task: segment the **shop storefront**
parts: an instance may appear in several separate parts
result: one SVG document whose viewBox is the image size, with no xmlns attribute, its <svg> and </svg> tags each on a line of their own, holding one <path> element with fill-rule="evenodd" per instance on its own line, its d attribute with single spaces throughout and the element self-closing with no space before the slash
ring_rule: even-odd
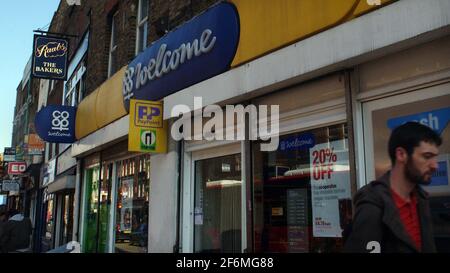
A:
<svg viewBox="0 0 450 273">
<path fill-rule="evenodd" d="M 68 155 L 71 151 L 67 150 L 58 156 L 47 162 L 43 172 L 43 180 L 42 185 L 38 193 L 39 198 L 42 198 L 38 212 L 36 217 L 40 219 L 40 225 L 36 227 L 36 231 L 40 236 L 41 246 L 38 246 L 37 251 L 45 252 L 66 244 L 73 240 L 75 200 L 76 161 Z"/>
<path fill-rule="evenodd" d="M 236 45 L 219 44 L 226 41 L 208 20 L 191 21 L 184 27 L 194 25 L 198 33 L 183 32 L 181 27 L 150 47 L 80 104 L 77 114 L 77 142 L 71 150 L 81 163 L 80 241 L 85 252 L 256 252 L 260 253 L 341 252 L 343 245 L 343 232 L 352 218 L 352 197 L 357 190 L 389 169 L 386 144 L 392 126 L 406 119 L 418 120 L 439 131 L 445 142 L 441 149 L 440 166 L 430 190 L 438 248 L 444 251 L 449 239 L 448 202 L 448 122 L 450 65 L 449 54 L 448 19 L 435 20 L 419 25 L 414 22 L 436 17 L 441 9 L 439 4 L 431 4 L 425 13 L 418 1 L 382 1 L 390 4 L 376 11 L 364 4 L 357 8 L 338 4 L 343 16 L 325 22 L 317 19 L 313 27 L 295 29 L 296 23 L 277 18 L 269 24 L 254 14 L 251 6 L 236 0 L 234 4 L 240 17 L 239 41 L 232 64 L 204 77 L 187 62 L 201 64 L 211 71 L 216 63 L 208 63 L 209 50 L 223 47 L 228 54 Z M 279 106 L 279 145 L 274 151 L 261 151 L 262 140 L 206 141 L 181 140 L 177 142 L 169 137 L 167 154 L 133 154 L 128 152 L 126 140 L 130 121 L 126 108 L 130 98 L 164 101 L 164 118 L 172 124 L 180 118 L 170 110 L 182 104 L 192 113 L 203 108 L 195 105 L 193 97 L 201 97 L 205 105 L 218 105 L 222 109 L 227 105 Z M 182 63 L 176 56 L 186 48 L 186 42 L 196 40 L 204 46 L 193 59 Z M 412 30 L 401 37 L 392 31 L 392 25 Z M 185 78 L 194 70 L 199 74 L 194 82 Z M 261 34 L 267 32 L 284 33 L 269 38 Z M 335 22 L 343 19 L 355 19 L 336 27 Z M 407 12 L 400 22 L 393 14 Z M 354 33 L 361 33 L 361 40 L 350 39 Z M 285 25 L 294 26 L 291 31 L 283 32 Z M 262 9 L 270 14 L 273 6 L 266 6 Z M 214 128 L 225 132 L 231 128 Z M 171 85 L 166 91 L 163 82 Z M 246 129 L 252 120 L 245 120 Z M 354 14 L 344 17 L 350 9 Z M 324 32 L 310 37 L 319 30 Z M 209 12 L 220 12 L 211 8 Z"/>
<path fill-rule="evenodd" d="M 350 221 L 352 215 L 351 204 L 352 189 L 357 187 L 350 177 L 350 163 L 345 94 L 345 73 L 338 73 L 303 84 L 294 86 L 243 102 L 257 106 L 275 104 L 280 106 L 280 135 L 278 148 L 273 151 L 266 152 L 261 150 L 261 141 L 238 141 L 226 145 L 221 142 L 189 141 L 185 143 L 184 157 L 190 160 L 184 166 L 184 177 L 183 194 L 193 196 L 193 204 L 185 200 L 183 204 L 183 244 L 188 245 L 188 252 L 290 252 L 339 252 L 342 247 L 342 231 Z M 299 95 L 305 99 L 298 100 Z M 323 95 L 317 96 L 320 91 Z"/>
<path fill-rule="evenodd" d="M 83 159 L 82 205 L 81 210 L 81 244 L 83 252 L 90 253 L 105 253 L 109 252 L 124 253 L 146 253 L 148 245 L 148 220 L 150 185 L 150 156 L 127 153 L 127 142 L 123 142 L 110 149 L 90 156 Z"/>
<path fill-rule="evenodd" d="M 218 77 L 165 98 L 166 111 L 179 104 L 186 104 L 197 111 L 195 104 L 186 100 L 190 96 L 202 97 L 205 104 L 280 105 L 280 137 L 278 150 L 269 152 L 260 151 L 260 141 L 236 141 L 232 144 L 221 141 L 186 141 L 183 146 L 182 216 L 182 252 L 275 252 L 285 253 L 312 252 L 341 252 L 343 245 L 343 232 L 350 223 L 352 216 L 352 198 L 356 190 L 378 177 L 390 168 L 386 145 L 390 130 L 408 120 L 416 120 L 438 131 L 445 143 L 440 147 L 439 170 L 434 174 L 432 184 L 425 188 L 429 193 L 438 251 L 448 252 L 449 238 L 449 186 L 448 129 L 450 100 L 448 36 L 445 31 L 435 30 L 433 36 L 429 33 L 412 45 L 400 40 L 395 42 L 401 50 L 380 50 L 379 57 L 356 56 L 337 72 L 331 74 L 325 69 L 321 72 L 310 73 L 306 83 L 302 76 L 292 77 L 292 71 L 306 71 L 311 68 L 299 61 L 308 62 L 316 57 L 322 61 L 329 54 L 330 59 L 335 58 L 334 49 L 306 57 L 304 53 L 316 42 L 339 34 L 343 28 L 331 30 L 329 34 L 311 40 L 311 44 L 301 42 L 255 60 L 245 67 L 239 67 Z M 407 3 L 395 4 L 392 10 L 396 10 Z M 415 7 L 413 17 L 419 15 L 419 8 Z M 299 63 L 291 62 L 289 58 L 298 59 Z M 175 117 L 167 114 L 166 119 Z"/>
<path fill-rule="evenodd" d="M 372 97 L 374 90 L 362 89 L 359 97 L 360 99 L 362 116 L 360 121 L 366 145 L 365 152 L 360 155 L 365 161 L 360 163 L 366 170 L 360 174 L 368 181 L 381 176 L 390 169 L 390 160 L 386 149 L 390 130 L 407 121 L 416 121 L 428 126 L 434 130 L 441 136 L 443 143 L 439 148 L 438 169 L 434 174 L 430 185 L 423 187 L 429 196 L 436 245 L 438 252 L 450 252 L 450 208 L 450 182 L 448 173 L 450 160 L 449 156 L 450 142 L 449 122 L 450 116 L 450 80 L 448 70 L 443 71 L 427 65 L 421 62 L 425 58 L 432 61 L 442 59 L 448 52 L 449 38 L 447 37 L 408 51 L 417 53 L 415 62 L 424 68 L 433 70 L 430 74 L 419 77 L 417 82 L 413 84 L 407 81 L 403 81 L 395 85 L 393 84 L 388 86 L 382 96 Z M 375 62 L 362 67 L 362 76 L 373 77 L 379 68 L 379 62 Z M 421 51 L 432 46 L 435 50 L 432 54 L 422 55 Z M 399 87 L 406 88 L 407 92 L 398 93 Z M 447 57 L 446 63 L 450 62 Z"/>
</svg>

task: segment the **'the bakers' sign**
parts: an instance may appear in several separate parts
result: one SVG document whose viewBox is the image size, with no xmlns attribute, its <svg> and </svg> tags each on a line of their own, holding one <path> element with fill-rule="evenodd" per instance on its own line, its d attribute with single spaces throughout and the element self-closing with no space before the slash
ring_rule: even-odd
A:
<svg viewBox="0 0 450 273">
<path fill-rule="evenodd" d="M 50 79 L 65 80 L 67 79 L 67 70 L 68 48 L 69 43 L 67 39 L 39 35 L 35 35 L 34 40 L 32 64 L 32 73 L 33 77 L 38 78 Z"/>
</svg>

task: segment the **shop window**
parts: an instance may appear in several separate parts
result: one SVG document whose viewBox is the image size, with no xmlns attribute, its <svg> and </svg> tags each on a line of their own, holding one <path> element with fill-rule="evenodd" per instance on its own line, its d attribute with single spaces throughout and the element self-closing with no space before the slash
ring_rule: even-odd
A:
<svg viewBox="0 0 450 273">
<path fill-rule="evenodd" d="M 63 104 L 71 106 L 77 106 L 86 95 L 85 89 L 87 65 L 87 51 L 89 43 L 89 30 L 84 35 L 83 39 L 79 46 L 75 52 L 70 62 L 68 69 L 68 79 L 64 85 L 64 89 Z M 54 85 L 55 81 L 51 81 L 50 90 L 52 90 Z"/>
<path fill-rule="evenodd" d="M 241 191 L 242 187 L 241 172 L 241 154 L 237 154 L 203 160 L 199 160 L 195 162 L 195 197 L 194 220 L 194 252 L 202 252 L 241 253 Z"/>
<path fill-rule="evenodd" d="M 85 170 L 85 198 L 84 215 L 83 238 L 83 245 L 82 243 L 84 253 L 96 253 L 98 250 L 98 246 L 97 227 L 99 219 L 99 195 L 100 173 L 100 166 L 96 165 Z"/>
<path fill-rule="evenodd" d="M 148 245 L 148 223 L 150 176 L 150 156 L 147 155 L 121 161 L 117 163 L 117 193 L 115 231 L 115 252 L 122 253 L 147 253 Z"/>
<path fill-rule="evenodd" d="M 433 175 L 431 184 L 422 188 L 430 194 L 429 200 L 433 221 L 433 226 L 436 245 L 439 252 L 450 252 L 450 181 L 448 172 L 450 168 L 450 126 L 449 122 L 450 116 L 450 95 L 445 95 L 430 97 L 439 90 L 448 90 L 448 87 L 441 87 L 437 86 L 432 90 L 423 90 L 405 95 L 401 95 L 372 102 L 365 105 L 369 120 L 366 120 L 367 126 L 373 128 L 369 131 L 367 127 L 365 132 L 370 133 L 373 145 L 367 145 L 369 149 L 366 155 L 368 163 L 368 171 L 369 181 L 382 175 L 391 168 L 387 145 L 391 130 L 403 122 L 410 121 L 417 121 L 430 127 L 440 134 L 443 142 L 439 148 L 438 165 L 438 169 Z M 422 94 L 427 94 L 430 98 L 419 100 L 415 99 Z"/>
<path fill-rule="evenodd" d="M 74 193 L 72 190 L 72 192 L 64 195 L 63 204 L 63 211 L 62 220 L 63 220 L 61 232 L 62 233 L 60 246 L 68 243 L 72 241 L 73 229 L 73 223 L 74 201 Z"/>
<path fill-rule="evenodd" d="M 42 240 L 42 251 L 44 252 L 53 249 L 54 231 L 55 222 L 54 211 L 54 206 L 55 198 L 54 194 L 48 194 L 46 190 L 45 189 L 44 196 L 44 203 L 45 219 L 45 223 L 44 232 Z"/>
<path fill-rule="evenodd" d="M 100 177 L 100 185 L 99 189 L 100 191 L 99 195 L 100 197 L 98 207 L 99 205 L 99 214 L 98 247 L 98 252 L 109 252 L 109 237 L 110 216 L 109 218 L 111 207 L 111 192 L 112 178 L 113 164 L 109 162 L 103 162 Z"/>
<path fill-rule="evenodd" d="M 147 0 L 139 0 L 138 16 L 137 21 L 137 33 L 136 38 L 137 36 L 136 47 L 136 55 L 143 51 L 147 46 L 148 26 L 148 11 L 149 1 Z"/>
<path fill-rule="evenodd" d="M 6 205 L 7 197 L 7 196 L 2 194 L 1 196 L 0 194 L 0 206 L 5 205 Z"/>
<path fill-rule="evenodd" d="M 342 232 L 351 221 L 351 187 L 346 124 L 338 124 L 307 131 L 281 136 L 278 150 L 270 152 L 262 152 L 259 148 L 260 142 L 253 142 L 253 159 L 254 241 L 254 252 L 288 253 L 309 252 L 338 252 L 343 248 Z"/>
</svg>

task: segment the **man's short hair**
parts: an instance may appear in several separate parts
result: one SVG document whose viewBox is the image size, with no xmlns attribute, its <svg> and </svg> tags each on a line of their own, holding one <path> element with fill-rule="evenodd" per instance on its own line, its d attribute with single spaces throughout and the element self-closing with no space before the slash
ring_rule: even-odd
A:
<svg viewBox="0 0 450 273">
<path fill-rule="evenodd" d="M 395 128 L 392 132 L 390 137 L 388 147 L 388 152 L 393 166 L 396 161 L 395 152 L 396 148 L 400 147 L 405 149 L 408 155 L 408 156 L 412 155 L 414 148 L 419 146 L 422 141 L 439 146 L 441 145 L 442 141 L 441 137 L 437 133 L 427 126 L 421 124 L 417 122 L 408 122 L 404 124 Z"/>
</svg>

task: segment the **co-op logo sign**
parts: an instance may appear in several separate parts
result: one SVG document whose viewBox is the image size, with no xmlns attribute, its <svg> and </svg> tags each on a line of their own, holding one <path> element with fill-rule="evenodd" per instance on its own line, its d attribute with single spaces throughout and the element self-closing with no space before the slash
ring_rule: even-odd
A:
<svg viewBox="0 0 450 273">
<path fill-rule="evenodd" d="M 45 141 L 55 143 L 72 143 L 76 140 L 75 135 L 75 123 L 76 107 L 69 106 L 55 105 L 50 105 L 43 108 L 36 114 L 35 121 L 35 125 L 36 131 L 40 137 Z"/>
<path fill-rule="evenodd" d="M 132 99 L 156 101 L 175 92 L 229 70 L 232 61 L 235 55 L 239 39 L 239 18 L 235 7 L 230 3 L 224 2 L 217 5 L 168 34 L 156 42 L 139 55 L 127 67 L 123 81 L 123 92 L 125 108 L 129 111 L 129 100 Z"/>
</svg>

